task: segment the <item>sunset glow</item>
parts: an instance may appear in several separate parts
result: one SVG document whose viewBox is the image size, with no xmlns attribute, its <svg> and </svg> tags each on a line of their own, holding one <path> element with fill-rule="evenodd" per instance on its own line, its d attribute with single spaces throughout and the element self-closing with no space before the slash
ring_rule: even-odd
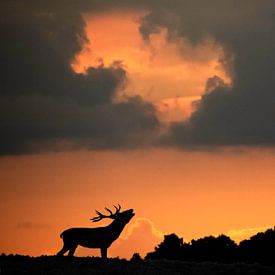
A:
<svg viewBox="0 0 275 275">
<path fill-rule="evenodd" d="M 108 257 L 129 258 L 136 252 L 143 257 L 162 241 L 165 234 L 175 233 L 186 242 L 211 235 L 226 234 L 237 242 L 274 226 L 275 200 L 275 123 L 275 79 L 275 35 L 274 1 L 210 1 L 206 5 L 204 0 L 193 1 L 97 1 L 60 1 L 23 3 L 18 0 L 1 2 L 0 31 L 2 42 L 0 46 L 0 133 L 0 254 L 55 255 L 62 247 L 61 231 L 74 227 L 99 227 L 107 225 L 118 216 L 105 209 L 120 204 L 127 212 L 125 227 L 108 227 L 108 243 L 102 243 L 103 233 L 96 247 L 105 251 L 109 244 Z M 100 251 L 78 247 L 75 256 L 99 256 Z M 95 210 L 106 211 L 111 215 L 93 223 L 90 219 L 96 215 Z M 79 234 L 91 230 L 82 229 Z"/>
<path fill-rule="evenodd" d="M 273 186 L 275 179 L 273 168 L 275 163 L 274 154 L 267 152 L 258 157 L 258 152 L 243 152 L 236 158 L 233 153 L 218 153 L 213 155 L 208 153 L 178 153 L 171 151 L 152 151 L 149 155 L 144 152 L 104 153 L 53 154 L 20 158 L 3 158 L 0 163 L 1 171 L 1 207 L 10 211 L 2 213 L 1 222 L 5 224 L 0 233 L 2 237 L 1 248 L 8 253 L 14 252 L 14 243 L 18 253 L 34 255 L 41 254 L 54 254 L 61 246 L 60 232 L 65 228 L 79 226 L 87 227 L 94 226 L 89 219 L 95 215 L 94 209 L 102 210 L 105 206 L 109 207 L 118 202 L 125 208 L 135 207 L 136 216 L 131 224 L 126 228 L 121 240 L 110 249 L 110 255 L 129 257 L 136 251 L 144 254 L 153 248 L 161 239 L 159 231 L 167 234 L 174 232 L 184 237 L 186 241 L 212 234 L 231 234 L 236 241 L 257 233 L 249 228 L 267 227 L 271 225 L 275 208 L 274 200 L 275 192 Z M 98 251 L 79 248 L 76 255 L 99 255 Z M 100 224 L 109 224 L 106 220 Z"/>
<path fill-rule="evenodd" d="M 186 40 L 180 39 L 167 41 L 167 31 L 162 29 L 156 34 L 152 34 L 149 41 L 144 41 L 139 31 L 139 22 L 142 15 L 146 14 L 146 12 L 128 12 L 122 13 L 114 12 L 99 14 L 85 14 L 86 30 L 90 43 L 86 44 L 80 54 L 76 56 L 76 60 L 72 65 L 75 71 L 79 73 L 84 72 L 90 66 L 97 66 L 102 63 L 109 66 L 116 62 L 120 62 L 127 70 L 127 86 L 119 92 L 115 100 L 119 101 L 123 100 L 125 96 L 132 96 L 139 95 L 154 104 L 159 112 L 159 116 L 163 122 L 178 121 L 188 118 L 193 111 L 192 102 L 200 99 L 201 95 L 205 92 L 205 84 L 208 78 L 214 76 L 219 76 L 228 84 L 232 83 L 229 76 L 225 73 L 219 62 L 223 54 L 222 47 L 210 39 L 206 40 L 203 44 L 194 47 Z"/>
</svg>

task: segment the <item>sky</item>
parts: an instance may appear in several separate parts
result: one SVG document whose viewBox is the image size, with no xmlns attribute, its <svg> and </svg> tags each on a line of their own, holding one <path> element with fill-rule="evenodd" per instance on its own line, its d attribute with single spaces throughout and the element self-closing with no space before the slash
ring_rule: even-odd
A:
<svg viewBox="0 0 275 275">
<path fill-rule="evenodd" d="M 95 227 L 89 219 L 95 215 L 95 211 L 120 203 L 123 209 L 134 208 L 136 215 L 109 250 L 109 256 L 130 258 L 137 251 L 143 256 L 154 248 L 163 238 L 163 234 L 176 233 L 186 241 L 208 235 L 227 234 L 237 242 L 273 226 L 275 183 L 274 163 L 275 127 L 275 82 L 274 78 L 275 66 L 275 28 L 274 1 L 268 0 L 212 0 L 136 1 L 124 0 L 119 2 L 90 0 L 71 1 L 29 1 L 27 5 L 18 0 L 0 2 L 0 59 L 2 65 L 0 69 L 0 203 L 1 207 L 0 252 L 30 255 L 55 254 L 61 247 L 60 231 L 70 227 Z M 97 251 L 78 247 L 76 256 L 99 255 Z M 106 220 L 99 225 L 108 225 Z"/>
</svg>

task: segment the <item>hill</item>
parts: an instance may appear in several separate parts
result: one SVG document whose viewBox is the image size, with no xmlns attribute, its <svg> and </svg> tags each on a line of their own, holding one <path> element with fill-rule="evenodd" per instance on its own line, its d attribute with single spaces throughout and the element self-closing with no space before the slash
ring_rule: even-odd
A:
<svg viewBox="0 0 275 275">
<path fill-rule="evenodd" d="M 105 260 L 100 258 L 88 257 L 83 258 L 79 257 L 71 258 L 67 257 L 47 256 L 35 257 L 12 255 L 7 256 L 3 255 L 0 258 L 1 275 L 19 275 L 23 274 L 34 275 L 38 274 L 41 275 L 65 275 L 104 274 L 117 274 L 121 275 L 128 274 L 144 274 L 148 275 L 155 274 L 163 275 L 172 274 L 180 274 L 197 275 L 201 274 L 208 275 L 216 275 L 220 274 L 227 275 L 238 275 L 242 274 L 249 275 L 274 275 L 275 271 L 273 267 L 256 264 L 246 264 L 242 263 L 226 264 L 208 262 L 196 263 L 171 260 L 144 260 L 129 261 L 122 259 L 109 259 Z"/>
</svg>

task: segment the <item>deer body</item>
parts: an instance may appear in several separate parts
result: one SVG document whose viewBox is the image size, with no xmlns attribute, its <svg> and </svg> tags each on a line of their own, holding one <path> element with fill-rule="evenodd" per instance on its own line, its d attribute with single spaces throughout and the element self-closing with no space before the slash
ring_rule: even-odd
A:
<svg viewBox="0 0 275 275">
<path fill-rule="evenodd" d="M 112 215 L 106 216 L 97 211 L 96 211 L 99 216 L 92 219 L 95 223 L 96 222 L 104 218 L 111 218 L 115 220 L 107 226 L 103 227 L 91 228 L 71 228 L 66 230 L 61 233 L 60 237 L 63 238 L 64 245 L 62 249 L 56 255 L 62 255 L 68 251 L 69 251 L 68 255 L 72 257 L 78 245 L 89 248 L 99 248 L 101 251 L 101 256 L 106 259 L 107 255 L 107 250 L 114 241 L 118 238 L 125 226 L 130 220 L 134 216 L 133 209 L 126 210 L 120 213 L 120 206 L 114 215 L 109 209 L 106 208 Z"/>
</svg>

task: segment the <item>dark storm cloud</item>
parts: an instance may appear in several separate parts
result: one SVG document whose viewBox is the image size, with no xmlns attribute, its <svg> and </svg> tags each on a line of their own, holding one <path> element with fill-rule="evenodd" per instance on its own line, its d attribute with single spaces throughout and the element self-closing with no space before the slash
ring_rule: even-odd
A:
<svg viewBox="0 0 275 275">
<path fill-rule="evenodd" d="M 30 1 L 26 4 L 21 1 L 1 1 L 0 6 L 0 65 L 0 121 L 1 125 L 0 154 L 22 153 L 45 149 L 80 148 L 125 148 L 141 146 L 153 143 L 159 126 L 154 107 L 139 97 L 129 98 L 123 103 L 113 103 L 112 99 L 120 87 L 125 84 L 127 74 L 124 68 L 117 63 L 110 67 L 101 66 L 89 69 L 86 74 L 77 74 L 69 67 L 87 39 L 84 29 L 85 25 L 81 16 L 81 12 L 96 12 L 117 9 L 145 9 L 149 12 L 140 20 L 140 32 L 144 39 L 149 40 L 152 33 L 156 33 L 162 28 L 167 28 L 168 32 L 167 39 L 183 37 L 195 45 L 210 37 L 223 47 L 224 53 L 220 61 L 233 80 L 233 87 L 226 87 L 222 80 L 214 76 L 210 78 L 206 84 L 206 92 L 201 101 L 196 103 L 196 110 L 187 122 L 174 123 L 161 141 L 156 143 L 165 146 L 178 146 L 257 145 L 275 145 L 275 106 L 275 95 L 275 4 L 273 0 L 204 0 L 114 1 Z"/>
<path fill-rule="evenodd" d="M 201 43 L 206 37 L 211 37 L 223 47 L 225 54 L 221 59 L 221 63 L 230 74 L 233 80 L 233 87 L 226 87 L 222 81 L 212 78 L 208 82 L 206 86 L 206 93 L 197 105 L 197 109 L 187 122 L 175 123 L 171 126 L 169 134 L 165 138 L 164 144 L 183 146 L 212 145 L 275 145 L 275 56 L 275 2 L 267 0 L 261 1 L 235 1 L 231 0 L 217 1 L 198 1 L 178 1 L 172 5 L 161 5 L 153 9 L 143 19 L 140 29 L 144 39 L 149 39 L 151 33 L 155 33 L 162 27 L 167 28 L 169 32 L 167 38 L 182 37 L 189 39 L 193 44 Z"/>
<path fill-rule="evenodd" d="M 119 88 L 126 82 L 126 72 L 121 66 L 119 62 L 115 62 L 111 67 L 106 67 L 102 64 L 97 67 L 90 67 L 85 74 L 77 74 L 72 70 L 70 65 L 76 55 L 82 48 L 83 44 L 88 41 L 84 31 L 85 24 L 81 16 L 79 7 L 67 6 L 61 7 L 55 3 L 43 8 L 43 2 L 29 2 L 29 6 L 19 1 L 7 1 L 1 3 L 0 35 L 1 39 L 0 48 L 0 59 L 1 63 L 0 74 L 0 154 L 14 154 L 45 150 L 60 150 L 70 148 L 113 148 L 136 147 L 142 146 L 158 126 L 153 106 L 138 97 L 127 98 L 124 103 L 113 103 L 112 99 Z"/>
<path fill-rule="evenodd" d="M 5 116 L 2 121 L 7 121 L 9 125 L 4 125 L 5 132 L 1 137 L 1 149 L 0 153 L 4 154 L 13 153 L 25 153 L 29 151 L 39 151 L 51 149 L 58 150 L 77 148 L 92 148 L 106 149 L 143 146 L 147 141 L 147 135 L 151 135 L 157 124 L 157 121 L 154 115 L 154 109 L 150 103 L 146 103 L 140 97 L 132 97 L 126 102 L 114 104 L 108 103 L 91 107 L 80 105 L 76 102 L 72 101 L 58 101 L 51 97 L 47 97 L 39 95 L 30 97 L 17 97 L 13 99 L 6 99 L 2 101 L 2 112 Z M 42 149 L 39 145 L 43 144 Z"/>
</svg>

